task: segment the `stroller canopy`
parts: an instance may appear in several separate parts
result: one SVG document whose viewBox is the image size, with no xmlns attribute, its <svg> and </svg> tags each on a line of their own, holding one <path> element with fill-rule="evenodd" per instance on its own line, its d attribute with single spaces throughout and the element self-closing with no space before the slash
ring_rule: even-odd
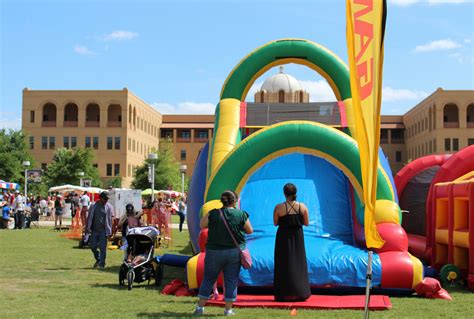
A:
<svg viewBox="0 0 474 319">
<path fill-rule="evenodd" d="M 152 241 L 154 242 L 159 234 L 159 230 L 156 228 L 151 226 L 147 226 L 145 227 L 139 227 L 131 228 L 127 234 L 127 241 L 129 237 L 142 236 L 144 236 L 148 238 Z"/>
</svg>

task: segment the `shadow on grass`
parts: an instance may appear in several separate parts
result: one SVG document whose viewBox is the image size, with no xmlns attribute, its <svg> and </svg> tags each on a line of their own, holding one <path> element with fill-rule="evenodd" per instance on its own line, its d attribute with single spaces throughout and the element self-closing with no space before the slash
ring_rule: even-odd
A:
<svg viewBox="0 0 474 319">
<path fill-rule="evenodd" d="M 186 246 L 179 251 L 179 253 L 183 255 L 187 255 L 192 256 L 193 254 L 191 242 L 189 241 Z"/>
<path fill-rule="evenodd" d="M 56 268 L 44 268 L 45 271 L 68 271 L 73 269 L 66 267 L 58 267 Z"/>
<path fill-rule="evenodd" d="M 120 286 L 117 282 L 117 284 L 106 283 L 108 284 L 91 284 L 90 286 L 93 288 L 105 288 L 117 290 L 127 290 L 127 286 Z M 147 282 L 139 284 L 134 284 L 132 289 L 139 289 L 154 290 L 158 291 L 159 290 L 157 286 L 155 286 L 153 279 L 148 286 Z"/>
<path fill-rule="evenodd" d="M 167 318 L 188 317 L 197 317 L 191 313 L 179 312 L 164 311 L 164 312 L 149 313 L 147 312 L 138 313 L 136 317 L 145 318 Z M 218 317 L 221 315 L 211 314 L 204 314 L 199 316 L 200 317 Z"/>
</svg>

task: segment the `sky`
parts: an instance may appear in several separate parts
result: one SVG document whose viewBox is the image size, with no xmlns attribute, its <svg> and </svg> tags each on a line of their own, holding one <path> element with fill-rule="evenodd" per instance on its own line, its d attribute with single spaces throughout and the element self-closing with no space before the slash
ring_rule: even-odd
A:
<svg viewBox="0 0 474 319">
<path fill-rule="evenodd" d="M 323 45 L 347 62 L 347 51 L 345 33 L 345 0 L 249 0 L 179 1 L 143 0 L 127 1 L 113 0 L 91 1 L 0 0 L 0 128 L 21 128 L 22 90 L 26 87 L 39 90 L 119 90 L 125 87 L 164 114 L 213 114 L 221 88 L 228 74 L 239 61 L 256 48 L 272 40 L 283 38 L 304 38 Z M 385 41 L 382 114 L 403 114 L 439 87 L 449 90 L 474 90 L 474 0 L 388 0 L 388 12 Z M 287 65 L 284 72 L 294 75 L 310 93 L 310 101 L 334 101 L 335 97 L 326 81 L 318 74 L 304 66 Z M 273 68 L 256 80 L 246 101 L 253 101 L 253 94 L 267 77 L 278 72 L 277 68 Z"/>
</svg>

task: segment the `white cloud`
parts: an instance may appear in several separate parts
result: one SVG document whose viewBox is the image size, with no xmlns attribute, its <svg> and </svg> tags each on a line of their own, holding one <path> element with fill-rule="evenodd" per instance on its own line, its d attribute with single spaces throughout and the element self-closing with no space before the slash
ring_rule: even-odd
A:
<svg viewBox="0 0 474 319">
<path fill-rule="evenodd" d="M 139 36 L 139 34 L 135 32 L 129 31 L 118 30 L 104 35 L 103 38 L 106 41 L 113 41 L 130 40 Z"/>
<path fill-rule="evenodd" d="M 303 87 L 310 95 L 310 102 L 324 102 L 335 101 L 337 100 L 332 90 L 327 81 L 321 79 L 317 81 L 303 80 L 299 81 Z"/>
<path fill-rule="evenodd" d="M 416 52 L 426 52 L 444 50 L 448 50 L 458 48 L 462 45 L 450 39 L 440 39 L 442 40 L 438 40 L 432 41 L 426 44 L 416 46 L 415 51 Z"/>
<path fill-rule="evenodd" d="M 390 103 L 406 101 L 419 101 L 423 99 L 428 96 L 427 92 L 415 90 L 405 89 L 397 89 L 387 86 L 382 88 L 382 103 Z"/>
<path fill-rule="evenodd" d="M 457 52 L 455 53 L 449 54 L 448 56 L 455 59 L 456 60 L 458 61 L 456 62 L 463 63 L 464 61 L 464 59 L 461 53 Z"/>
<path fill-rule="evenodd" d="M 182 102 L 177 104 L 173 104 L 158 102 L 152 104 L 153 107 L 157 109 L 160 113 L 165 114 L 214 114 L 216 105 L 211 103 L 184 102 Z"/>
<path fill-rule="evenodd" d="M 418 2 L 420 1 L 418 0 L 392 0 L 388 3 L 398 6 L 409 6 Z"/>
<path fill-rule="evenodd" d="M 0 129 L 12 129 L 17 130 L 21 129 L 21 118 L 6 118 L 2 117 L 0 120 Z"/>
<path fill-rule="evenodd" d="M 469 1 L 467 0 L 389 0 L 389 3 L 396 6 L 406 7 L 414 4 L 421 3 L 426 3 L 430 5 L 452 4 L 459 4 L 466 3 Z"/>
<path fill-rule="evenodd" d="M 96 53 L 88 49 L 87 47 L 79 45 L 76 45 L 73 50 L 74 50 L 74 52 L 80 55 L 95 55 Z"/>
</svg>

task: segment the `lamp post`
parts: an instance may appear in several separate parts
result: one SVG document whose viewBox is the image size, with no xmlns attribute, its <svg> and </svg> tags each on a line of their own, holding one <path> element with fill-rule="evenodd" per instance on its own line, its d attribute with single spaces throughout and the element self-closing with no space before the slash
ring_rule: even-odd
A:
<svg viewBox="0 0 474 319">
<path fill-rule="evenodd" d="M 30 165 L 30 161 L 23 161 L 23 163 L 22 163 L 25 168 L 24 174 L 25 176 L 25 182 L 24 186 L 25 190 L 25 195 L 24 200 L 26 205 L 27 203 L 27 183 L 28 185 L 27 176 L 28 168 Z"/>
<path fill-rule="evenodd" d="M 152 204 L 154 201 L 154 197 L 155 179 L 155 167 L 154 160 L 157 160 L 158 158 L 158 154 L 154 153 L 149 153 L 148 155 L 148 159 L 151 160 L 151 163 L 150 163 L 148 175 L 149 181 L 151 184 L 151 190 L 152 188 L 151 196 L 151 200 Z"/>
<path fill-rule="evenodd" d="M 81 186 L 82 188 L 83 184 L 83 178 L 85 174 L 85 173 L 81 171 L 79 172 L 78 173 L 78 174 L 80 178 L 80 182 L 79 186 Z"/>
<path fill-rule="evenodd" d="M 184 186 L 185 174 L 187 169 L 187 165 L 183 164 L 180 165 L 181 179 L 181 185 L 182 195 L 184 198 Z"/>
</svg>

